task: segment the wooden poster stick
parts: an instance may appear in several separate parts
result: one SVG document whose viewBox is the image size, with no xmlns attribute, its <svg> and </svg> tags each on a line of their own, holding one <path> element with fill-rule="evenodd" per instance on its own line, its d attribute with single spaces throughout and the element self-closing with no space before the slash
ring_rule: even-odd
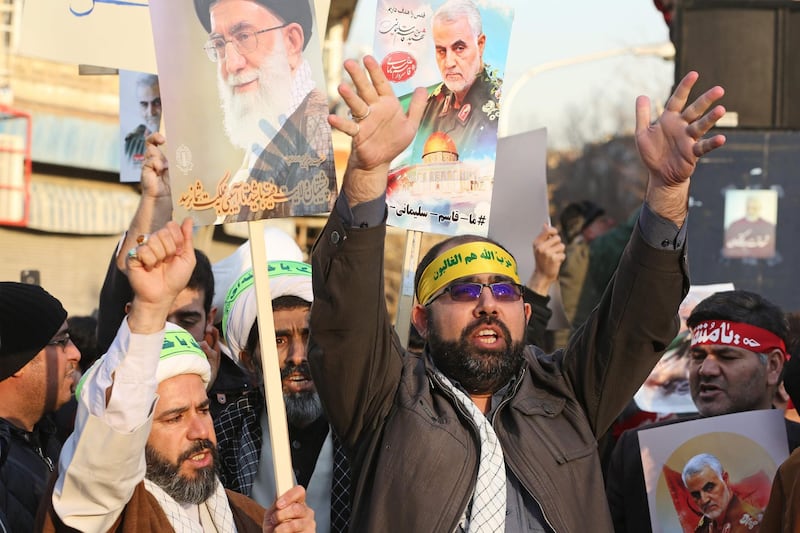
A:
<svg viewBox="0 0 800 533">
<path fill-rule="evenodd" d="M 409 335 L 409 330 L 411 322 L 411 312 L 414 302 L 414 277 L 417 265 L 419 261 L 419 256 L 423 232 L 414 230 L 407 230 L 406 235 L 406 245 L 401 277 L 401 284 L 395 321 L 395 328 L 398 335 L 403 346 L 407 348 Z"/>
<path fill-rule="evenodd" d="M 267 255 L 264 237 L 264 220 L 248 221 L 248 227 L 257 302 L 257 311 L 265 396 L 268 417 L 277 496 L 281 495 L 295 485 L 294 481 L 288 432 L 288 428 L 277 351 L 271 300 L 272 301 L 267 268 Z"/>
</svg>

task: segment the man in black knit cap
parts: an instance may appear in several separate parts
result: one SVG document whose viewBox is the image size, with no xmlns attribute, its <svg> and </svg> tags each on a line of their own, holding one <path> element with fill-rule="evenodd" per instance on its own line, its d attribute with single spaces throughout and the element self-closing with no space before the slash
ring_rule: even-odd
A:
<svg viewBox="0 0 800 533">
<path fill-rule="evenodd" d="M 59 301 L 39 286 L 13 282 L 0 282 L 0 515 L 4 514 L 13 533 L 33 531 L 34 518 L 48 479 L 57 460 L 60 446 L 54 435 L 56 426 L 45 415 L 56 410 L 68 401 L 79 377 L 78 364 L 81 354 L 70 339 L 66 320 L 67 313 Z"/>
</svg>

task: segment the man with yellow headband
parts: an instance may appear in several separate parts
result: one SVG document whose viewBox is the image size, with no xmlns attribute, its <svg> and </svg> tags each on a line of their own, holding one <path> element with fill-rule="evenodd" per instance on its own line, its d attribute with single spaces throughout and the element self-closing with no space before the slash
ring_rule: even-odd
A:
<svg viewBox="0 0 800 533">
<path fill-rule="evenodd" d="M 786 345 L 789 333 L 788 323 L 782 310 L 758 294 L 742 290 L 735 290 L 715 293 L 698 303 L 686 320 L 691 332 L 689 374 L 690 394 L 701 418 L 771 408 L 779 385 L 784 364 L 787 356 Z M 606 476 L 606 489 L 616 532 L 645 533 L 651 531 L 646 489 L 639 445 L 638 431 L 691 419 L 685 418 L 648 425 L 623 433 L 613 450 Z M 786 420 L 788 443 L 790 451 L 800 445 L 800 424 Z"/>
<path fill-rule="evenodd" d="M 596 310 L 566 348 L 549 355 L 523 341 L 531 307 L 524 302 L 514 257 L 500 245 L 484 237 L 460 236 L 446 240 L 426 253 L 416 273 L 417 304 L 411 318 L 427 345 L 421 355 L 404 352 L 395 335 L 385 303 L 383 271 L 386 178 L 391 160 L 406 148 L 416 132 L 425 104 L 424 90 L 416 91 L 405 114 L 375 59 L 367 55 L 363 70 L 354 60 L 344 62 L 355 88 L 343 84 L 338 89 L 356 120 L 331 115 L 330 124 L 354 138 L 338 201 L 312 251 L 314 302 L 311 312 L 309 355 L 313 377 L 329 419 L 349 454 L 355 481 L 350 530 L 392 532 L 611 531 L 611 523 L 603 487 L 597 441 L 629 401 L 678 330 L 677 309 L 688 287 L 684 247 L 690 176 L 699 157 L 725 143 L 722 135 L 703 138 L 725 111 L 714 103 L 724 92 L 716 86 L 686 105 L 698 74 L 690 73 L 678 84 L 662 115 L 651 124 L 648 98 L 637 99 L 636 142 L 650 176 L 641 218 L 606 294 Z"/>
<path fill-rule="evenodd" d="M 181 227 L 173 221 L 141 243 L 126 258 L 126 272 L 134 294 L 131 307 L 107 353 L 89 369 L 77 388 L 78 408 L 74 432 L 64 445 L 50 501 L 40 509 L 38 531 L 107 531 L 127 533 L 150 531 L 211 532 L 314 531 L 313 511 L 305 505 L 305 491 L 298 485 L 281 495 L 270 509 L 266 510 L 246 496 L 225 490 L 217 478 L 216 442 L 206 390 L 212 372 L 205 354 L 190 333 L 166 320 L 177 294 L 184 289 L 195 266 L 191 219 L 186 219 Z"/>
</svg>

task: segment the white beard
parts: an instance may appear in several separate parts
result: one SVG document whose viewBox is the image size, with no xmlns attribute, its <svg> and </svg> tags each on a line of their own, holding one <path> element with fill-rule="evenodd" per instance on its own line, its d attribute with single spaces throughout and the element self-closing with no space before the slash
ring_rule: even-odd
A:
<svg viewBox="0 0 800 533">
<path fill-rule="evenodd" d="M 154 117 L 150 116 L 146 118 L 144 123 L 146 127 L 151 133 L 159 131 L 160 127 L 160 114 L 158 117 Z"/>
<path fill-rule="evenodd" d="M 266 146 L 280 129 L 281 117 L 285 119 L 290 105 L 290 96 L 291 90 L 288 84 L 292 78 L 283 41 L 277 38 L 272 53 L 265 57 L 257 70 L 245 71 L 236 75 L 231 75 L 225 81 L 218 74 L 218 85 L 224 117 L 224 126 L 231 143 L 245 150 L 250 150 L 256 145 L 258 153 Z M 233 87 L 258 78 L 258 90 L 242 94 L 234 93 Z M 259 123 L 263 120 L 267 122 L 266 132 Z"/>
</svg>

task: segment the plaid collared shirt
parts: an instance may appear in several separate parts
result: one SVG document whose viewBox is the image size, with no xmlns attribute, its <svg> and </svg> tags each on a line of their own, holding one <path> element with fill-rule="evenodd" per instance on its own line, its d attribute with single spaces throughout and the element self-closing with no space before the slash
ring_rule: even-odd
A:
<svg viewBox="0 0 800 533">
<path fill-rule="evenodd" d="M 259 420 L 261 411 L 265 408 L 260 394 L 253 391 L 245 394 L 234 403 L 228 405 L 217 418 L 214 423 L 217 439 L 220 462 L 219 477 L 226 488 L 249 496 L 258 468 L 262 444 L 262 434 Z M 337 436 L 333 433 L 334 460 L 331 493 L 331 533 L 347 532 L 351 505 L 350 500 L 350 472 L 346 456 Z"/>
</svg>

